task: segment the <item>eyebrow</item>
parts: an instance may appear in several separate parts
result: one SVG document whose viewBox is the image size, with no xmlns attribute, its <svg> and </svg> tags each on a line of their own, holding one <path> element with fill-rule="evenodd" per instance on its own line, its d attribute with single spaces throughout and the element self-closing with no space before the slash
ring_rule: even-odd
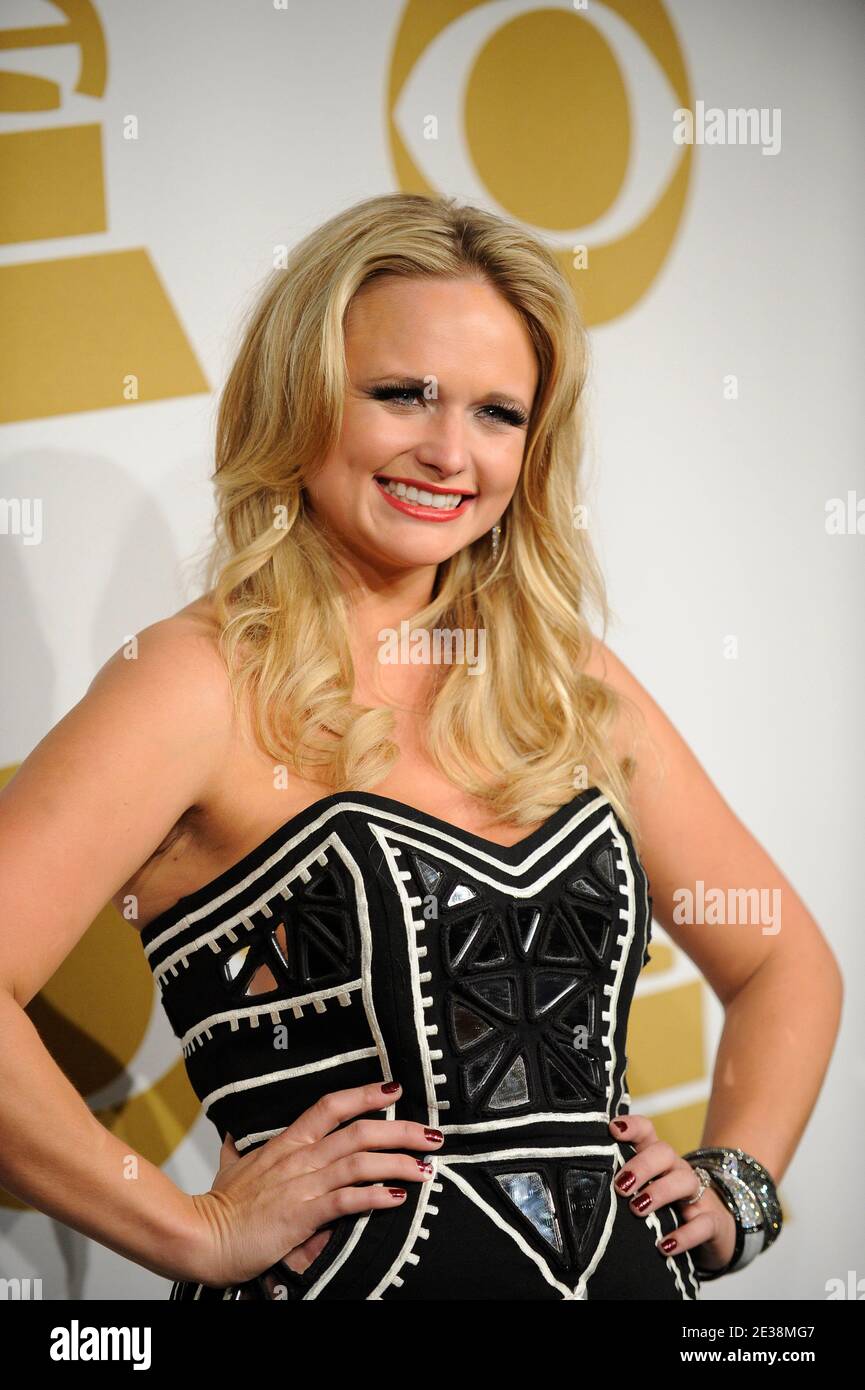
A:
<svg viewBox="0 0 865 1390">
<path fill-rule="evenodd" d="M 370 378 L 367 384 L 383 384 L 391 382 L 398 382 L 409 388 L 426 389 L 429 381 L 422 377 L 416 377 L 400 372 L 395 372 L 390 374 L 383 374 Z M 485 403 L 498 404 L 504 406 L 517 404 L 529 415 L 530 409 L 518 393 L 506 393 L 491 391 L 481 398 Z"/>
</svg>

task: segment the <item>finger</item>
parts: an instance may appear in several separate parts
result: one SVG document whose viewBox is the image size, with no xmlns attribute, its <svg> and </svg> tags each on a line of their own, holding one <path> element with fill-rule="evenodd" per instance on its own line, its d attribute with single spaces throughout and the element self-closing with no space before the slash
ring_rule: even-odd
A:
<svg viewBox="0 0 865 1390">
<path fill-rule="evenodd" d="M 699 1200 L 693 1203 L 687 1202 L 677 1208 L 681 1221 L 688 1223 L 698 1215 L 706 1213 L 714 1217 L 717 1231 L 719 1223 L 731 1214 L 711 1187 L 704 1190 Z"/>
<path fill-rule="evenodd" d="M 307 1165 L 307 1172 L 323 1168 L 354 1152 L 401 1149 L 416 1150 L 425 1153 L 442 1149 L 443 1139 L 441 1132 L 412 1121 L 361 1119 L 334 1131 L 316 1144 L 307 1146 L 303 1152 L 293 1155 L 295 1161 Z"/>
<path fill-rule="evenodd" d="M 242 1157 L 238 1151 L 234 1143 L 233 1138 L 227 1131 L 220 1148 L 219 1163 L 220 1172 L 223 1168 L 231 1165 Z"/>
<path fill-rule="evenodd" d="M 280 1134 L 270 1139 L 264 1147 L 273 1161 L 294 1151 L 300 1146 L 316 1143 L 347 1120 L 365 1112 L 385 1109 L 394 1103 L 402 1094 L 401 1088 L 391 1093 L 383 1092 L 382 1085 L 391 1083 L 371 1083 L 366 1085 L 326 1093 L 312 1106 L 306 1110 Z"/>
<path fill-rule="evenodd" d="M 629 1114 L 616 1117 L 610 1123 L 610 1130 L 616 1137 L 635 1146 L 639 1149 L 649 1143 L 655 1142 L 658 1137 L 651 1119 L 647 1116 L 636 1114 Z"/>
<path fill-rule="evenodd" d="M 384 1182 L 429 1182 L 435 1177 L 435 1160 L 430 1154 L 419 1158 L 400 1153 L 355 1151 L 345 1156 L 326 1168 L 318 1171 L 307 1187 L 308 1192 L 332 1190 L 353 1184 Z"/>
<path fill-rule="evenodd" d="M 282 1261 L 295 1273 L 303 1273 L 316 1258 L 329 1241 L 333 1233 L 330 1228 L 323 1228 L 315 1233 L 284 1256 Z"/>
<path fill-rule="evenodd" d="M 404 1202 L 407 1196 L 407 1189 L 401 1180 L 395 1183 L 374 1183 L 368 1186 L 350 1185 L 334 1189 L 308 1201 L 304 1208 L 304 1214 L 309 1216 L 310 1223 L 315 1228 L 344 1216 L 382 1208 L 391 1208 Z"/>
<path fill-rule="evenodd" d="M 652 1212 L 675 1201 L 688 1203 L 696 1194 L 700 1185 L 699 1179 L 689 1164 L 681 1159 L 670 1171 L 651 1180 L 638 1193 L 632 1188 L 629 1192 L 629 1206 L 635 1215 L 645 1217 Z M 701 1203 L 696 1202 L 691 1206 L 683 1206 L 681 1213 L 684 1219 L 686 1213 L 697 1213 Z M 634 1164 L 630 1161 L 627 1167 L 632 1168 Z"/>
<path fill-rule="evenodd" d="M 293 1189 L 300 1201 L 304 1203 L 304 1215 L 307 1215 L 312 1204 L 342 1189 L 349 1189 L 357 1185 L 384 1183 L 401 1186 L 407 1183 L 422 1183 L 431 1181 L 435 1176 L 434 1162 L 430 1154 L 419 1158 L 400 1153 L 353 1151 L 325 1167 L 308 1170 L 293 1178 Z"/>
<path fill-rule="evenodd" d="M 670 1171 L 679 1161 L 679 1155 L 664 1141 L 655 1140 L 630 1157 L 615 1178 L 615 1189 L 623 1196 L 632 1197 L 645 1183 Z"/>
<path fill-rule="evenodd" d="M 656 1241 L 656 1247 L 666 1256 L 675 1256 L 709 1240 L 715 1235 L 715 1219 L 707 1213 L 701 1213 L 693 1220 L 685 1225 L 681 1225 L 673 1232 L 668 1233 Z"/>
</svg>

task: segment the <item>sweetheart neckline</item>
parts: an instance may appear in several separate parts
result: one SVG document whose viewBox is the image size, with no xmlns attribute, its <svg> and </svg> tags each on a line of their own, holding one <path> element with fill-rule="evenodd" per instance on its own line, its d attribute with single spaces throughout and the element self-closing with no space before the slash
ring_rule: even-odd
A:
<svg viewBox="0 0 865 1390">
<path fill-rule="evenodd" d="M 243 876 L 251 860 L 260 856 L 263 861 L 290 831 L 331 803 L 346 800 L 368 801 L 389 808 L 396 808 L 401 814 L 431 823 L 433 827 L 466 838 L 506 856 L 525 851 L 535 838 L 546 832 L 563 813 L 571 811 L 581 799 L 591 793 L 602 795 L 598 787 L 591 785 L 557 808 L 538 826 L 521 839 L 509 845 L 503 845 L 395 798 L 369 791 L 346 791 L 329 793 L 317 799 L 288 818 L 236 861 L 199 887 L 180 897 L 137 931 L 142 944 L 148 944 L 157 931 L 174 924 L 175 915 L 182 906 L 184 913 L 204 905 Z"/>
</svg>

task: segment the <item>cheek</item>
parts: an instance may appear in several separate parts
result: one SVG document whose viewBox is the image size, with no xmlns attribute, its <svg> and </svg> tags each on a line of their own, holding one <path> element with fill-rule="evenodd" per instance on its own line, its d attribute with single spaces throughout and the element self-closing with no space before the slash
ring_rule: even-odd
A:
<svg viewBox="0 0 865 1390">
<path fill-rule="evenodd" d="M 374 468 L 339 466 L 333 464 L 306 485 L 306 489 L 312 511 L 321 521 L 343 534 L 371 534 L 376 529 L 372 511 L 376 504 L 372 492 L 376 485 L 373 480 Z"/>
<path fill-rule="evenodd" d="M 408 418 L 384 410 L 379 402 L 369 402 L 369 409 L 353 404 L 346 408 L 341 435 L 337 451 L 341 469 L 348 474 L 375 471 L 394 456 L 412 447 L 412 425 Z"/>
<path fill-rule="evenodd" d="M 496 502 L 500 502 L 511 497 L 518 484 L 522 467 L 522 455 L 518 452 L 504 457 L 478 473 L 478 483 L 482 496 Z"/>
<path fill-rule="evenodd" d="M 317 509 L 323 514 L 327 512 L 335 515 L 346 512 L 350 509 L 351 497 L 357 494 L 361 478 L 361 470 L 357 467 L 353 469 L 344 455 L 330 457 L 327 462 L 307 484 L 307 491 Z"/>
</svg>

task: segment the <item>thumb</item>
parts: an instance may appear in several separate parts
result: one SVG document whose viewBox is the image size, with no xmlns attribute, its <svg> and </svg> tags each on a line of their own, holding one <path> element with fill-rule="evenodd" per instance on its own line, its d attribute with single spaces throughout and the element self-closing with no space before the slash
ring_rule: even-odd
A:
<svg viewBox="0 0 865 1390">
<path fill-rule="evenodd" d="M 227 1132 L 223 1140 L 220 1151 L 220 1170 L 224 1167 L 239 1160 L 241 1156 L 236 1147 L 233 1138 L 229 1132 Z"/>
</svg>

